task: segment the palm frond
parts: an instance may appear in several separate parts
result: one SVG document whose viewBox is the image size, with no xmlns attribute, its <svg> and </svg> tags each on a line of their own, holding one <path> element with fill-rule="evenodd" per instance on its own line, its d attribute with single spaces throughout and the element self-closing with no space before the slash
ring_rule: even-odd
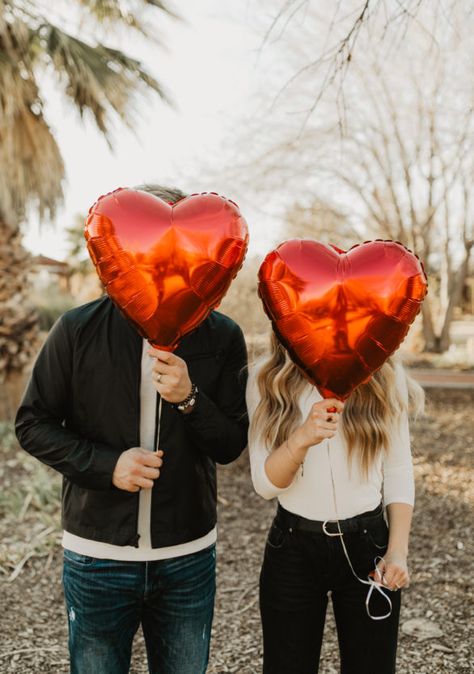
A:
<svg viewBox="0 0 474 674">
<path fill-rule="evenodd" d="M 115 0 L 78 0 L 81 6 L 96 20 L 101 24 L 120 25 L 137 30 L 146 36 L 151 35 L 147 19 L 140 16 L 142 10 L 151 7 L 160 11 L 173 18 L 179 18 L 177 14 L 165 3 L 160 0 L 140 0 L 133 2 L 118 2 Z"/>
<path fill-rule="evenodd" d="M 23 220 L 29 207 L 33 206 L 41 218 L 45 216 L 52 218 L 63 198 L 62 183 L 64 176 L 64 166 L 59 149 L 50 129 L 43 118 L 25 108 L 15 116 L 7 133 L 0 133 L 0 164 L 2 168 L 0 175 L 0 214 L 3 219 L 14 226 Z"/>
<path fill-rule="evenodd" d="M 108 139 L 114 113 L 131 125 L 134 97 L 152 90 L 169 104 L 169 99 L 162 86 L 140 62 L 120 50 L 98 44 L 94 46 L 68 33 L 44 17 L 36 0 L 0 0 L 0 216 L 14 227 L 24 219 L 29 208 L 34 207 L 41 216 L 53 214 L 62 197 L 64 166 L 59 149 L 43 114 L 43 106 L 39 91 L 38 74 L 52 65 L 66 94 L 82 114 L 89 110 L 98 127 Z M 135 27 L 133 18 L 139 10 L 149 6 L 171 14 L 164 2 L 153 0 L 75 0 L 105 23 L 109 20 Z"/>
<path fill-rule="evenodd" d="M 161 10 L 171 16 L 175 18 L 180 18 L 179 14 L 178 14 L 172 9 L 170 7 L 168 3 L 161 2 L 160 0 L 141 0 L 142 3 L 147 6 L 156 8 Z"/>
<path fill-rule="evenodd" d="M 28 25 L 21 19 L 13 17 L 8 21 L 0 15 L 0 57 L 3 60 L 8 60 L 12 62 L 23 61 L 29 50 L 29 46 L 31 38 L 31 33 Z"/>
<path fill-rule="evenodd" d="M 62 183 L 64 168 L 59 149 L 43 116 L 42 103 L 32 69 L 37 50 L 34 44 L 34 34 L 24 22 L 17 19 L 8 22 L 4 21 L 0 27 L 0 217 L 14 227 L 22 220 L 29 204 L 35 205 L 41 217 L 46 214 L 52 215 L 58 202 L 62 199 Z"/>
<path fill-rule="evenodd" d="M 99 129 L 106 135 L 109 133 L 111 108 L 125 121 L 129 123 L 128 107 L 135 93 L 140 92 L 144 93 L 146 89 L 152 89 L 169 103 L 169 98 L 160 84 L 142 65 L 139 61 L 128 56 L 124 52 L 101 45 L 92 46 L 49 23 L 44 23 L 38 31 L 44 39 L 46 55 L 53 65 L 61 81 L 65 82 L 65 92 L 75 103 L 82 115 L 86 109 L 91 112 Z"/>
</svg>

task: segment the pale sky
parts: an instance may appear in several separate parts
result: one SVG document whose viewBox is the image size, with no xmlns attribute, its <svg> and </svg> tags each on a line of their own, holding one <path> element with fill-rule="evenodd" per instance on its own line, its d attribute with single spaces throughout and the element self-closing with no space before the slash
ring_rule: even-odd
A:
<svg viewBox="0 0 474 674">
<path fill-rule="evenodd" d="M 233 20 L 230 12 L 222 9 L 223 4 L 217 0 L 201 0 L 186 4 L 186 22 L 159 20 L 166 51 L 137 37 L 123 48 L 142 60 L 170 93 L 176 104 L 176 109 L 169 109 L 155 94 L 140 102 L 142 112 L 134 133 L 122 126 L 117 125 L 113 153 L 90 122 L 83 123 L 70 104 L 64 102 L 49 84 L 46 90 L 46 114 L 57 138 L 66 164 L 65 204 L 53 225 L 44 222 L 41 227 L 32 218 L 25 230 L 25 244 L 31 251 L 59 259 L 66 258 L 65 228 L 73 223 L 77 213 L 86 213 L 97 197 L 120 186 L 131 186 L 148 181 L 177 185 L 190 192 L 215 191 L 222 193 L 218 179 L 210 184 L 199 176 L 200 162 L 209 166 L 209 157 L 218 157 L 233 121 L 241 118 L 250 104 L 258 81 L 257 51 L 262 39 L 246 12 L 249 3 L 244 0 L 233 3 L 233 9 L 239 20 Z M 242 210 L 252 230 L 252 212 Z M 227 188 L 225 197 L 236 198 Z M 254 245 L 259 243 L 255 227 Z M 179 11 L 180 2 L 174 4 Z"/>
<path fill-rule="evenodd" d="M 135 34 L 127 34 L 124 45 L 108 35 L 106 42 L 141 60 L 168 90 L 176 105 L 171 109 L 153 94 L 139 100 L 140 111 L 133 131 L 117 123 L 114 135 L 114 148 L 112 152 L 90 120 L 82 121 L 72 105 L 64 101 L 50 81 L 42 92 L 46 107 L 46 116 L 58 140 L 66 165 L 65 204 L 53 226 L 30 218 L 25 229 L 25 244 L 34 252 L 61 259 L 67 256 L 66 228 L 74 224 L 78 214 L 85 214 L 99 196 L 117 188 L 151 182 L 174 185 L 188 192 L 215 191 L 237 202 L 248 223 L 250 232 L 250 252 L 266 253 L 285 236 L 280 227 L 286 207 L 303 198 L 325 197 L 363 223 L 366 215 L 365 210 L 342 185 L 324 181 L 324 170 L 328 156 L 320 143 L 308 143 L 306 162 L 299 148 L 296 154 L 275 159 L 272 153 L 255 168 L 255 156 L 264 156 L 272 141 L 279 143 L 295 140 L 301 130 L 299 119 L 303 120 L 317 93 L 319 75 L 309 69 L 304 79 L 294 80 L 292 87 L 284 87 L 294 74 L 314 60 L 314 48 L 322 53 L 337 40 L 336 27 L 341 35 L 354 18 L 350 13 L 335 25 L 326 26 L 332 15 L 328 12 L 316 13 L 309 29 L 306 13 L 302 11 L 280 22 L 263 46 L 264 38 L 278 9 L 289 5 L 283 0 L 174 0 L 173 6 L 186 17 L 182 23 L 155 13 L 163 49 Z M 341 111 L 329 101 L 326 112 L 321 101 L 311 121 L 317 131 L 321 122 L 336 125 Z M 73 10 L 66 0 L 58 0 L 54 7 L 55 17 L 62 12 L 62 22 L 74 24 Z M 382 57 L 397 62 L 399 52 L 386 39 L 383 46 L 374 41 Z M 251 182 L 250 186 L 232 177 L 233 159 Z M 418 44 L 416 33 L 409 39 L 405 34 L 397 48 Z M 331 146 L 330 157 L 343 163 L 344 157 Z M 312 34 L 318 30 L 320 38 L 315 40 Z M 295 163 L 288 172 L 287 162 Z M 322 147 L 320 158 L 316 151 Z"/>
</svg>

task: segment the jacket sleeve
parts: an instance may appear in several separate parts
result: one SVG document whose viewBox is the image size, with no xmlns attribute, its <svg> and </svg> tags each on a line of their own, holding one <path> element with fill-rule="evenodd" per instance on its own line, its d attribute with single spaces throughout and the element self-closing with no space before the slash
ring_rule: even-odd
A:
<svg viewBox="0 0 474 674">
<path fill-rule="evenodd" d="M 248 419 L 245 398 L 245 393 L 247 377 L 247 351 L 243 334 L 239 326 L 235 325 L 227 350 L 224 356 L 225 360 L 214 402 L 204 392 L 200 391 L 197 398 L 195 407 L 191 413 L 182 416 L 190 432 L 194 442 L 201 451 L 218 463 L 226 464 L 236 459 L 247 445 Z"/>
<path fill-rule="evenodd" d="M 94 442 L 63 426 L 68 407 L 71 403 L 71 384 L 73 349 L 64 315 L 54 325 L 36 360 L 25 394 L 16 415 L 15 424 L 16 435 L 21 446 L 30 454 L 62 474 L 72 482 L 81 487 L 96 490 L 105 490 L 113 488 L 112 476 L 118 457 L 116 451 L 106 444 Z"/>
</svg>

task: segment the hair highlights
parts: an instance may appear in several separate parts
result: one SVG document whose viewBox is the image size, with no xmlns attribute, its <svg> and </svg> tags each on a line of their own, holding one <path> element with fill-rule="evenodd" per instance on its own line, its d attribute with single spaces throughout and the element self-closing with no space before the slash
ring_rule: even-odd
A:
<svg viewBox="0 0 474 674">
<path fill-rule="evenodd" d="M 342 415 L 342 429 L 348 449 L 348 459 L 356 458 L 365 474 L 379 453 L 390 446 L 390 438 L 396 427 L 400 414 L 408 409 L 403 389 L 406 384 L 411 410 L 418 414 L 423 408 L 424 394 L 420 386 L 405 374 L 401 382 L 395 368 L 402 367 L 396 364 L 393 358 L 389 358 L 386 362 L 371 378 L 368 382 L 359 386 L 346 401 Z M 302 421 L 299 405 L 300 397 L 310 385 L 300 369 L 292 362 L 284 348 L 272 332 L 270 354 L 259 367 L 256 381 L 260 399 L 250 426 L 250 440 L 260 438 L 270 451 L 281 445 Z"/>
</svg>

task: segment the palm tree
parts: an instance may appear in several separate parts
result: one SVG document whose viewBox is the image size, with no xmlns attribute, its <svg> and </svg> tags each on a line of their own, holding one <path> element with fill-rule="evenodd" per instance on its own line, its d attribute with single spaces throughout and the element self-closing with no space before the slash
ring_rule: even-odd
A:
<svg viewBox="0 0 474 674">
<path fill-rule="evenodd" d="M 53 216 L 63 197 L 64 164 L 59 147 L 44 115 L 41 87 L 46 75 L 54 75 L 64 96 L 69 99 L 82 115 L 88 112 L 111 145 L 110 131 L 113 118 L 117 117 L 127 124 L 131 123 L 131 104 L 137 94 L 153 91 L 169 104 L 161 84 L 136 60 L 120 50 L 109 47 L 96 40 L 87 40 L 66 29 L 55 16 L 51 20 L 46 4 L 38 0 L 0 0 L 0 379 L 4 385 L 30 361 L 37 335 L 36 319 L 28 300 L 28 256 L 21 243 L 21 228 L 32 211 L 38 212 L 40 218 Z M 150 15 L 157 13 L 175 16 L 167 6 L 158 0 L 76 0 L 68 5 L 69 14 L 76 17 L 78 26 L 91 26 L 91 34 L 113 29 L 137 33 L 149 39 Z"/>
</svg>

